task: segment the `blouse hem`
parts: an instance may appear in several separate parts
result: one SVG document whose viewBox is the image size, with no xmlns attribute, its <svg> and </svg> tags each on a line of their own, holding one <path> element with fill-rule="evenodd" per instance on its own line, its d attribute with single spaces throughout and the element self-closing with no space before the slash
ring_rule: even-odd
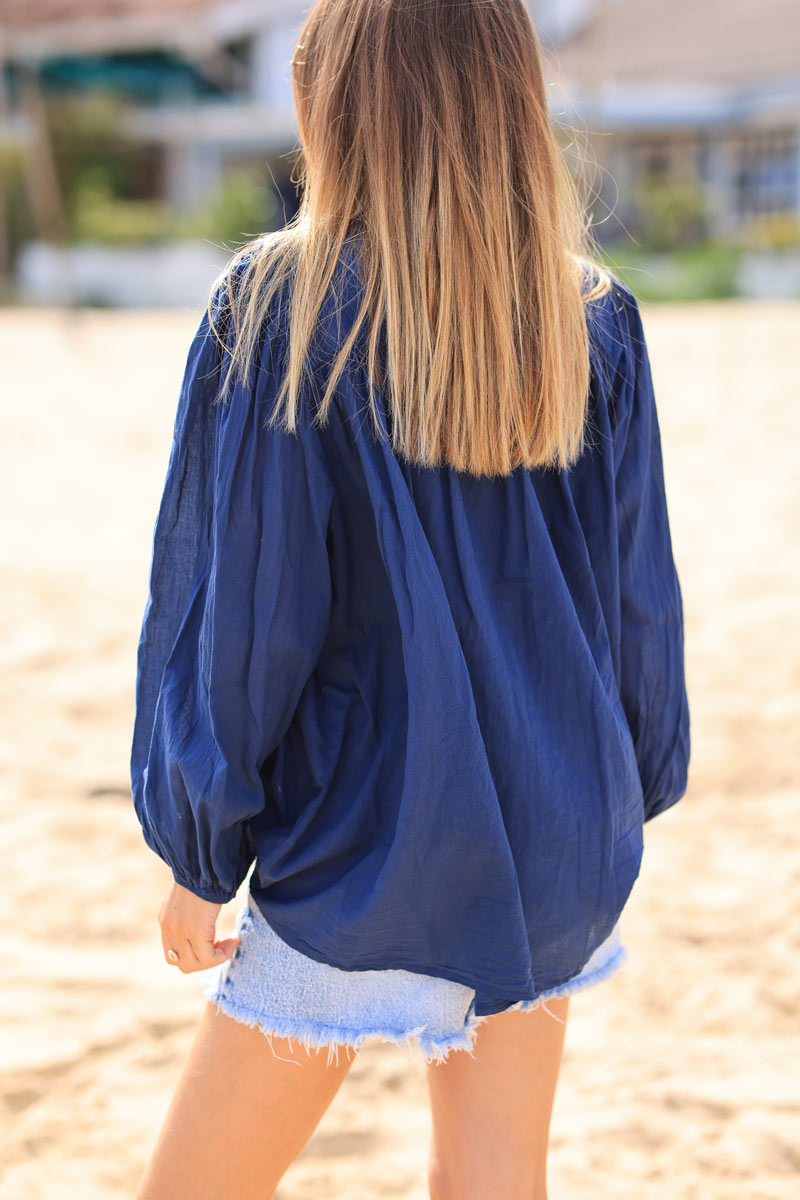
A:
<svg viewBox="0 0 800 1200">
<path fill-rule="evenodd" d="M 345 967 L 333 962 L 290 930 L 286 930 L 281 921 L 266 912 L 251 889 L 250 895 L 275 933 L 293 949 L 308 956 L 317 962 L 343 970 L 403 970 L 444 979 L 471 988 L 476 994 L 473 1010 L 477 1019 L 506 1009 L 494 1008 L 486 1012 L 481 1012 L 481 1002 L 477 998 L 481 992 L 489 991 L 496 997 L 498 990 L 507 993 L 508 1008 L 525 1010 L 529 1007 L 534 1007 L 542 1000 L 576 991 L 600 981 L 623 963 L 626 956 L 625 947 L 620 947 L 608 961 L 581 978 L 580 983 L 574 983 L 580 974 L 580 970 L 562 983 L 539 992 L 535 991 L 531 983 L 526 987 L 499 983 L 495 979 L 490 983 L 468 973 L 433 964 L 423 965 L 396 960 L 389 965 L 383 962 L 355 967 Z"/>
</svg>

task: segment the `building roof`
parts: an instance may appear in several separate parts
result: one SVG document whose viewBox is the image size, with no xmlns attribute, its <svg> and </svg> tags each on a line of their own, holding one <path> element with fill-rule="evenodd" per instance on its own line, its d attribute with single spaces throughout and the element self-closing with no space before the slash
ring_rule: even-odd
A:
<svg viewBox="0 0 800 1200">
<path fill-rule="evenodd" d="M 298 18 L 301 12 L 300 0 L 4 0 L 0 22 L 0 51 L 7 55 L 40 58 L 62 54 L 123 52 L 127 50 L 167 48 L 201 39 L 211 43 L 236 38 L 266 25 Z"/>
<path fill-rule="evenodd" d="M 161 14 L 166 11 L 183 14 L 203 10 L 212 6 L 217 0 L 4 0 L 2 17 L 0 23 L 4 28 L 12 30 L 31 30 L 58 24 L 114 19 L 146 18 Z"/>
<path fill-rule="evenodd" d="M 554 21 L 559 0 L 528 2 L 541 17 L 541 38 L 553 85 L 550 102 L 556 115 L 603 126 L 705 125 L 780 115 L 795 122 L 800 111 L 800 11 L 797 0 L 673 0 L 582 0 L 580 24 Z M 160 48 L 207 54 L 216 47 L 269 25 L 300 24 L 309 4 L 303 0 L 4 0 L 0 22 L 0 57 L 39 59 L 73 55 L 91 56 Z M 574 0 L 562 12 L 577 11 Z"/>
<path fill-rule="evenodd" d="M 796 0 L 683 0 L 599 0 L 582 28 L 554 50 L 547 46 L 547 58 L 555 61 L 555 72 L 568 90 L 594 91 L 606 85 L 628 86 L 684 84 L 717 87 L 730 87 L 800 78 L 800 9 Z"/>
</svg>

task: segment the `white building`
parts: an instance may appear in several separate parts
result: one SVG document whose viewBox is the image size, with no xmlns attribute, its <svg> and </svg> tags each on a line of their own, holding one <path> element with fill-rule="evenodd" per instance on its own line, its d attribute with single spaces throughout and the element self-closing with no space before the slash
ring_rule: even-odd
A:
<svg viewBox="0 0 800 1200">
<path fill-rule="evenodd" d="M 544 46 L 551 77 L 553 120 L 585 130 L 600 170 L 597 220 L 613 214 L 597 231 L 603 240 L 636 228 L 635 185 L 640 178 L 683 173 L 707 185 L 714 200 L 710 232 L 729 231 L 752 216 L 772 212 L 800 215 L 800 3 L 796 0 L 673 0 L 668 6 L 658 0 L 531 0 L 530 8 Z M 154 88 L 128 101 L 121 132 L 151 155 L 156 190 L 178 211 L 190 208 L 215 191 L 229 169 L 244 164 L 267 165 L 282 196 L 286 218 L 296 205 L 289 152 L 296 144 L 297 134 L 288 67 L 308 4 L 287 0 L 5 0 L 0 27 L 0 66 L 5 59 L 5 104 L 0 94 L 0 136 L 31 137 L 30 118 L 16 108 L 14 79 L 21 71 L 35 69 L 47 78 L 88 79 L 98 70 L 113 88 L 115 78 L 129 82 L 132 72 L 150 70 Z"/>
</svg>

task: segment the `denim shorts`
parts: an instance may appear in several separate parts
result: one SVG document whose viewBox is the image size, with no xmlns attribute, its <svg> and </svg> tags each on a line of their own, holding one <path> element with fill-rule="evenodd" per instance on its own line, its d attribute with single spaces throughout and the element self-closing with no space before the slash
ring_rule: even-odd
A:
<svg viewBox="0 0 800 1200">
<path fill-rule="evenodd" d="M 396 1044 L 409 1056 L 427 1063 L 445 1060 L 452 1049 L 472 1052 L 478 1026 L 493 1015 L 474 1016 L 474 990 L 464 984 L 435 976 L 398 969 L 348 971 L 313 960 L 291 947 L 277 935 L 249 893 L 237 916 L 235 932 L 240 942 L 232 957 L 206 974 L 201 990 L 218 1010 L 249 1026 L 259 1028 L 271 1040 L 272 1036 L 300 1041 L 306 1050 L 328 1048 L 328 1063 L 337 1060 L 340 1045 L 355 1050 L 369 1037 Z M 542 1005 L 552 1018 L 561 1020 L 546 1007 L 546 1000 L 593 986 L 613 974 L 628 958 L 621 941 L 618 921 L 608 938 L 597 948 L 580 973 L 558 987 L 541 993 L 533 1000 L 515 1002 L 510 1008 L 529 1011 Z"/>
</svg>

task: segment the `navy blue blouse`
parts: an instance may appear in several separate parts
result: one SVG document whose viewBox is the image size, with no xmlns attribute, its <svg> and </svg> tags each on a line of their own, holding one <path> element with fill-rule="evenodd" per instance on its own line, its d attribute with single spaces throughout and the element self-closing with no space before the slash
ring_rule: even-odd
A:
<svg viewBox="0 0 800 1200">
<path fill-rule="evenodd" d="M 288 332 L 285 299 L 272 305 L 249 386 L 240 383 L 215 407 L 222 353 L 204 314 L 187 356 L 163 494 L 154 529 L 149 589 L 138 650 L 131 770 L 133 802 L 147 845 L 167 863 L 178 883 L 211 902 L 232 900 L 255 860 L 249 891 L 279 936 L 308 957 L 348 970 L 399 968 L 453 979 L 475 989 L 475 1015 L 494 1013 L 576 976 L 616 923 L 641 868 L 644 824 L 685 795 L 690 748 L 681 592 L 671 547 L 658 420 L 639 307 L 631 290 L 615 277 L 612 292 L 586 307 L 593 349 L 588 447 L 570 471 L 538 469 L 492 478 L 406 464 L 371 429 L 363 332 L 337 389 L 329 423 L 318 429 L 310 419 L 311 398 L 359 306 L 357 271 L 339 271 L 313 349 L 314 376 L 297 435 L 263 427 L 279 385 Z"/>
</svg>

